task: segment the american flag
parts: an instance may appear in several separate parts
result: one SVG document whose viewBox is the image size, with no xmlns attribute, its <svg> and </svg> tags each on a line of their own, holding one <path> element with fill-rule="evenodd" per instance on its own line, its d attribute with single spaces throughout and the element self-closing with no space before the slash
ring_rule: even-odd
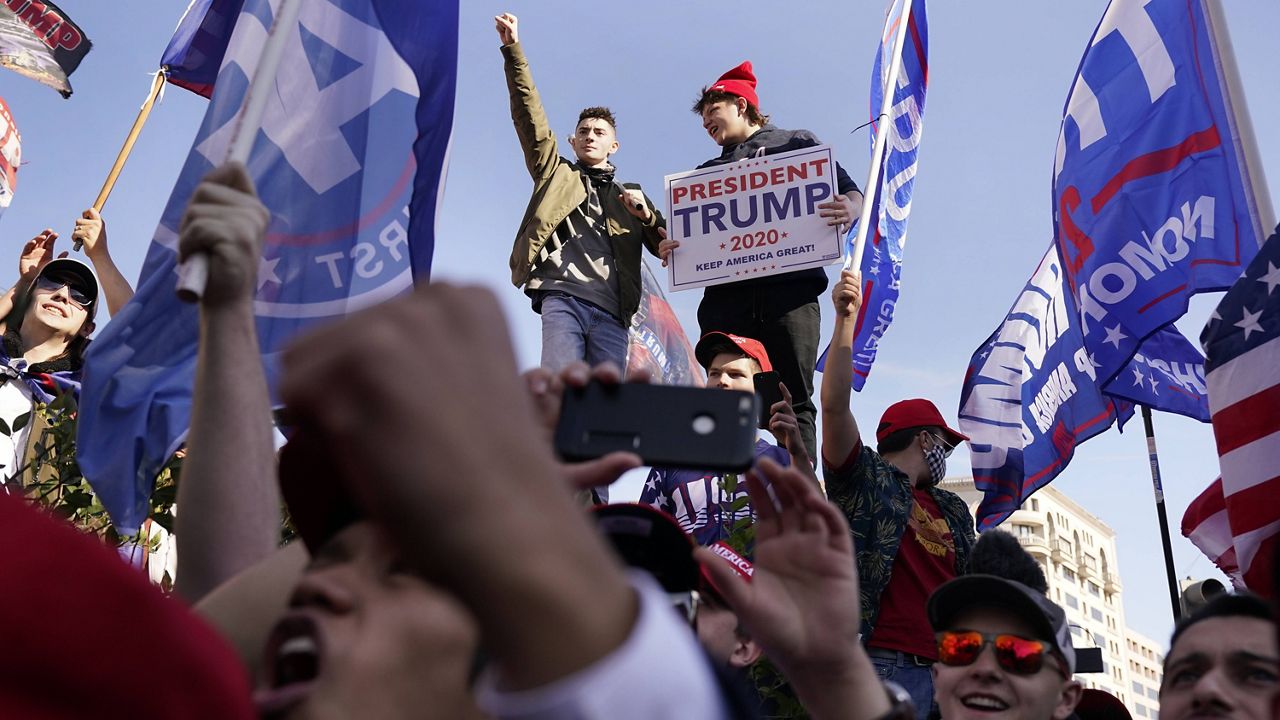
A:
<svg viewBox="0 0 1280 720">
<path fill-rule="evenodd" d="M 1221 477 L 1214 480 L 1188 507 L 1184 515 L 1181 526 L 1181 533 L 1207 556 L 1232 582 L 1237 589 L 1242 589 L 1244 585 L 1236 558 L 1234 542 L 1222 487 Z"/>
<path fill-rule="evenodd" d="M 1280 434 L 1280 291 L 1280 231 L 1278 227 L 1215 310 L 1201 337 L 1205 352 L 1210 409 L 1221 466 L 1221 486 L 1236 559 L 1247 588 L 1271 597 L 1274 564 L 1280 539 Z"/>
</svg>

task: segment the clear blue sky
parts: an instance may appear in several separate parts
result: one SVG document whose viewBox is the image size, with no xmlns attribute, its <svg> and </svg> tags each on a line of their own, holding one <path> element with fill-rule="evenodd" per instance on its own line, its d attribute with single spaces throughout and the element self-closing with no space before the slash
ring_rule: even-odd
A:
<svg viewBox="0 0 1280 720">
<path fill-rule="evenodd" d="M 867 131 L 849 132 L 866 120 L 870 68 L 886 1 L 718 4 L 658 1 L 641 5 L 543 0 L 462 0 L 458 108 L 434 277 L 490 286 L 505 303 L 522 365 L 536 364 L 540 347 L 538 319 L 508 279 L 507 256 L 531 189 L 510 122 L 493 15 L 510 10 L 521 18 L 521 37 L 553 125 L 564 138 L 584 105 L 609 104 L 619 116 L 619 175 L 660 196 L 663 175 L 684 171 L 719 152 L 689 109 L 699 88 L 746 58 L 755 64 L 762 108 L 782 127 L 806 127 L 834 146 L 842 163 L 862 185 L 867 167 Z M 855 415 L 864 428 L 873 428 L 885 406 L 903 397 L 926 396 L 954 419 L 963 373 L 972 351 L 1000 321 L 1047 246 L 1050 235 L 1049 177 L 1064 99 L 1085 44 L 1106 6 L 1105 0 L 1057 3 L 932 3 L 930 9 L 931 77 L 900 304 L 865 391 L 853 398 Z M 184 3 L 173 0 L 136 0 L 121 6 L 88 0 L 61 1 L 96 45 L 72 79 L 76 94 L 69 100 L 15 73 L 0 71 L 0 95 L 9 103 L 24 140 L 24 161 L 14 202 L 0 222 L 0 240 L 14 263 L 22 243 L 46 225 L 68 234 L 75 216 L 92 202 L 130 124 Z M 1083 445 L 1056 485 L 1117 530 L 1128 624 L 1156 639 L 1166 638 L 1171 624 L 1142 429 L 1136 422 L 1122 435 L 1113 430 Z M 126 276 L 133 279 L 205 108 L 205 100 L 172 87 L 156 110 L 105 212 L 113 252 Z M 1272 0 L 1229 0 L 1225 10 L 1265 166 L 1280 187 L 1280 59 L 1274 49 L 1280 5 Z M 1179 575 L 1206 576 L 1213 566 L 1176 532 L 1187 503 L 1218 473 L 1210 427 L 1161 414 L 1156 422 Z M 696 330 L 697 290 L 670 296 L 687 330 Z M 1195 339 L 1216 299 L 1196 300 L 1181 328 Z M 965 452 L 953 457 L 950 474 L 968 474 Z M 824 301 L 824 334 L 830 331 L 831 311 Z"/>
</svg>

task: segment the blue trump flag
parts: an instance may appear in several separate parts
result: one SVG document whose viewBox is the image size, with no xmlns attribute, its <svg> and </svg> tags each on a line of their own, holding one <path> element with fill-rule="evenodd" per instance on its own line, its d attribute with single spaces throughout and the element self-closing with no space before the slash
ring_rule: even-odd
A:
<svg viewBox="0 0 1280 720">
<path fill-rule="evenodd" d="M 1262 233 L 1215 37 L 1201 0 L 1112 0 L 1095 32 L 1082 59 L 1067 100 L 1055 157 L 1052 187 L 1054 238 L 1080 315 L 1085 347 L 1097 359 L 1099 376 L 1106 381 L 1121 374 L 1143 340 L 1185 313 L 1190 294 L 1228 288 L 1256 253 Z"/>
<path fill-rule="evenodd" d="M 863 388 L 882 338 L 892 321 L 900 286 L 903 253 L 921 137 L 928 76 L 927 0 L 912 0 L 898 78 L 887 77 L 906 0 L 894 0 L 889 9 L 874 63 L 871 79 L 870 110 L 872 122 L 871 144 L 874 149 L 876 133 L 888 131 L 879 182 L 863 201 L 873 203 L 861 267 L 864 300 L 857 323 L 852 348 L 852 389 L 859 391 Z M 883 104 L 885 86 L 891 87 L 893 103 L 888 118 L 878 118 Z M 818 370 L 824 370 L 827 354 L 825 349 L 817 364 Z M 847 239 L 851 247 L 857 228 L 850 230 Z"/>
<path fill-rule="evenodd" d="M 162 56 L 161 65 L 165 70 L 167 81 L 208 98 L 212 93 L 232 31 L 246 0 L 192 0 Z"/>
<path fill-rule="evenodd" d="M 1179 414 L 1204 422 L 1210 421 L 1205 370 L 1205 358 L 1199 349 L 1173 326 L 1167 326 L 1146 338 L 1125 369 L 1104 386 L 1104 392 L 1114 398 L 1119 398 L 1154 409 Z"/>
<path fill-rule="evenodd" d="M 434 241 L 433 232 L 452 128 L 456 80 L 458 3 L 408 0 L 310 0 L 302 5 L 297 25 L 276 30 L 290 34 L 271 98 L 247 166 L 272 217 L 259 267 L 255 312 L 273 403 L 277 400 L 279 352 L 298 331 L 393 296 L 428 278 Z M 245 0 L 227 47 L 209 109 L 160 222 L 141 274 L 136 295 L 91 346 L 85 369 L 78 447 L 80 465 L 119 528 L 132 531 L 144 520 L 154 477 L 183 440 L 188 427 L 198 332 L 196 308 L 175 299 L 176 232 L 187 201 L 201 178 L 224 160 L 278 1 Z"/>
<path fill-rule="evenodd" d="M 973 355 L 962 388 L 959 417 L 961 431 L 970 436 L 975 486 L 985 493 L 977 514 L 981 528 L 993 527 L 1019 507 L 1028 496 L 1055 478 L 1072 458 L 1076 445 L 1109 428 L 1116 419 L 1127 420 L 1135 403 L 1201 420 L 1209 419 L 1203 355 L 1172 326 L 1161 329 L 1147 339 L 1119 376 L 1102 384 L 1095 356 L 1084 347 L 1078 316 L 1067 291 L 1056 250 L 1051 247 L 1001 325 Z"/>
<path fill-rule="evenodd" d="M 985 341 L 972 358 L 962 387 L 958 417 L 961 432 L 969 435 L 974 485 L 985 494 L 976 513 L 980 530 L 995 526 L 1020 506 L 1026 497 L 1053 479 L 1071 459 L 1076 445 L 1107 429 L 1119 418 L 1122 423 L 1132 414 L 1132 405 L 1103 395 L 1097 383 L 1096 364 L 1084 347 L 1081 331 L 1064 284 L 1064 276 L 1055 250 L 1051 246 L 998 329 Z"/>
</svg>

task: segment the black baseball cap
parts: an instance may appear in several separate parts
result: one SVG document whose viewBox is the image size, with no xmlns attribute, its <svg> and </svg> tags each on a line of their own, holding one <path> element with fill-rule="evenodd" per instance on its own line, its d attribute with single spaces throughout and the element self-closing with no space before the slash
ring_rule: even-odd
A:
<svg viewBox="0 0 1280 720">
<path fill-rule="evenodd" d="M 993 575 L 971 574 L 956 578 L 938 587 L 928 600 L 928 618 L 935 632 L 951 629 L 956 617 L 965 610 L 975 607 L 998 607 L 1006 610 L 1031 625 L 1037 638 L 1051 643 L 1062 655 L 1066 661 L 1069 673 L 1075 673 L 1076 654 L 1072 643 L 1069 624 L 1062 608 L 1048 599 L 1045 595 L 1021 583 Z"/>
</svg>

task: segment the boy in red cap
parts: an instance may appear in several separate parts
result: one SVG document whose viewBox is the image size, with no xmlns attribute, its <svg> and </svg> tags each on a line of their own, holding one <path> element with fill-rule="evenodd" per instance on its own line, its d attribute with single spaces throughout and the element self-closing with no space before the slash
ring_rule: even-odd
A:
<svg viewBox="0 0 1280 720">
<path fill-rule="evenodd" d="M 681 468 L 653 468 L 641 491 L 640 502 L 662 510 L 675 518 L 682 529 L 703 546 L 728 538 L 736 521 L 754 517 L 743 483 L 739 483 L 732 496 L 724 492 L 724 476 L 717 471 Z M 754 374 L 775 369 L 763 344 L 754 339 L 724 332 L 711 332 L 701 338 L 695 348 L 695 356 L 707 372 L 707 387 L 755 393 Z M 784 399 L 772 407 L 769 429 L 779 444 L 773 445 L 758 437 L 755 449 L 756 460 L 766 456 L 783 467 L 794 464 L 817 481 L 786 386 L 780 383 Z"/>
<path fill-rule="evenodd" d="M 556 139 L 542 105 L 518 36 L 518 19 L 507 12 L 495 18 L 510 95 L 512 117 L 534 186 L 510 259 L 513 284 L 525 290 L 542 319 L 543 336 L 542 365 L 555 373 L 573 361 L 585 361 L 592 367 L 608 360 L 625 367 L 629 324 L 640 303 L 642 247 L 656 256 L 665 220 L 636 184 L 617 182 L 610 156 L 618 150 L 615 118 L 607 107 L 590 107 L 581 112 L 570 143 L 575 155 L 574 161 L 559 156 Z"/>
<path fill-rule="evenodd" d="M 702 334 L 717 329 L 761 339 L 795 401 L 795 410 L 809 456 L 816 456 L 815 429 L 816 408 L 812 398 L 813 378 L 820 338 L 819 297 L 828 284 L 824 269 L 814 268 L 706 287 L 697 315 Z M 769 123 L 769 115 L 761 114 L 752 64 L 748 61 L 723 74 L 714 84 L 703 88 L 692 110 L 699 115 L 708 134 L 722 149 L 721 155 L 697 166 L 703 168 L 820 145 L 820 141 L 809 130 L 783 130 Z M 844 233 L 860 214 L 862 196 L 857 186 L 842 168 L 836 164 L 837 197 L 818 206 L 821 216 Z M 658 247 L 664 261 L 680 242 L 668 239 Z"/>
<path fill-rule="evenodd" d="M 937 660 L 937 647 L 926 613 L 927 599 L 936 588 L 966 572 L 974 539 L 974 522 L 963 499 L 936 486 L 945 476 L 945 459 L 966 436 L 950 428 L 931 401 L 916 398 L 895 403 L 886 410 L 876 430 L 877 450 L 865 447 L 850 407 L 851 360 L 854 329 L 862 300 L 859 274 L 844 270 L 831 295 L 836 316 L 834 334 L 822 383 L 823 434 L 822 461 L 829 499 L 845 513 L 854 534 L 861 596 L 862 638 L 874 663 L 917 698 L 932 698 L 934 686 L 929 667 Z M 918 716 L 924 718 L 931 703 L 916 700 Z"/>
</svg>

